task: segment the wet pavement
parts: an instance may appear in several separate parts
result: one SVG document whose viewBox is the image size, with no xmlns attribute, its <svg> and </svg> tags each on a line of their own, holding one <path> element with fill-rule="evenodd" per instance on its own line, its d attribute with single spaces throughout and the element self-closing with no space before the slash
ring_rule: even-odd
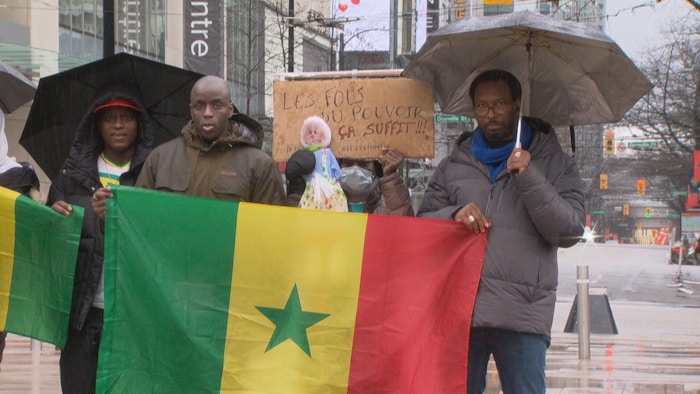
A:
<svg viewBox="0 0 700 394">
<path fill-rule="evenodd" d="M 55 346 L 8 333 L 6 346 L 0 366 L 0 393 L 22 394 L 26 393 L 39 394 L 49 394 L 60 393 L 60 381 L 58 364 L 61 351 L 56 350 Z"/>
<path fill-rule="evenodd" d="M 663 261 L 667 249 L 660 247 L 635 248 L 628 246 L 605 246 L 609 248 L 585 249 L 579 246 L 560 252 L 560 284 L 552 333 L 552 344 L 547 355 L 547 394 L 599 393 L 604 394 L 700 393 L 700 283 L 700 266 L 683 266 L 679 277 L 677 266 L 670 266 Z M 58 371 L 59 351 L 53 346 L 36 342 L 33 348 L 30 339 L 10 334 L 0 370 L 0 393 L 60 393 L 60 381 Z M 576 265 L 588 264 L 591 285 L 605 288 L 618 334 L 590 334 L 590 361 L 579 360 L 578 334 L 563 332 L 572 307 L 576 284 L 575 277 Z M 489 369 L 487 394 L 500 392 L 496 369 L 492 361 Z M 683 291 L 679 291 L 679 279 L 684 280 Z"/>
</svg>

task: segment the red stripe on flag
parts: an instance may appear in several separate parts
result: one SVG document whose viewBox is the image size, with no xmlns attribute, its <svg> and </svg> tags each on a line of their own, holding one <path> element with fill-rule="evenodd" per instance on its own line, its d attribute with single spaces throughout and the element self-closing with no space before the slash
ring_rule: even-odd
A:
<svg viewBox="0 0 700 394">
<path fill-rule="evenodd" d="M 473 235 L 462 225 L 455 222 L 413 218 L 370 215 L 367 224 L 358 306 L 348 386 L 349 393 L 386 392 L 417 393 L 437 393 L 466 392 L 466 369 L 470 323 L 486 246 L 486 234 Z"/>
</svg>

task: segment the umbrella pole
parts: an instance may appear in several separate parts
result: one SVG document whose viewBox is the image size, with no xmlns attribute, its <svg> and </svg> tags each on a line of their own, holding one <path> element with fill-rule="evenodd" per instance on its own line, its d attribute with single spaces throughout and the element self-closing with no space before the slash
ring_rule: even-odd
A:
<svg viewBox="0 0 700 394">
<path fill-rule="evenodd" d="M 575 135 L 574 126 L 572 125 L 569 126 L 570 141 L 572 153 L 572 157 L 575 157 Z"/>
<path fill-rule="evenodd" d="M 518 122 L 515 140 L 515 144 L 514 149 L 520 149 L 521 147 L 521 128 L 522 120 L 521 111 L 519 111 L 518 116 Z M 512 171 L 509 173 L 512 175 L 516 175 L 520 172 L 518 171 L 520 170 L 516 169 Z M 516 152 L 516 156 L 520 156 L 520 152 Z"/>
<path fill-rule="evenodd" d="M 526 44 L 528 75 L 526 79 L 529 95 L 527 112 L 530 117 L 532 113 L 531 111 L 533 99 L 532 83 L 534 76 L 534 69 L 532 53 L 532 43 L 531 41 L 533 32 L 528 32 L 528 41 Z M 522 112 L 522 105 L 521 110 Z"/>
<path fill-rule="evenodd" d="M 521 134 L 522 118 L 521 111 L 519 111 L 518 118 L 518 123 L 517 127 L 516 136 L 515 148 L 521 148 Z"/>
</svg>

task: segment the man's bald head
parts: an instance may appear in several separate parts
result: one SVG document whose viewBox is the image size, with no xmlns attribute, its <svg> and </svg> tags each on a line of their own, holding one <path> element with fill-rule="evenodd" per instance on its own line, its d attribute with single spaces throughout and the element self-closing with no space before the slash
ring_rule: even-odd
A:
<svg viewBox="0 0 700 394">
<path fill-rule="evenodd" d="M 216 76 L 206 76 L 199 79 L 193 86 L 190 97 L 190 109 L 193 125 L 205 141 L 214 142 L 227 132 L 228 119 L 233 115 L 234 108 L 231 98 L 230 88 L 225 80 Z"/>
<path fill-rule="evenodd" d="M 227 97 L 231 98 L 231 92 L 228 83 L 224 79 L 217 76 L 211 75 L 207 75 L 197 80 L 193 86 L 191 91 L 190 102 L 193 102 L 192 98 L 195 93 L 195 91 L 213 89 L 225 89 Z"/>
</svg>

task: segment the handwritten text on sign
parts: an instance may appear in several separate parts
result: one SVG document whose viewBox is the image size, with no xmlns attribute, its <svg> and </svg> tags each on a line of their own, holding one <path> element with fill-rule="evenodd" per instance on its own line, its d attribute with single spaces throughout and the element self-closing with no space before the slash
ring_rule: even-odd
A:
<svg viewBox="0 0 700 394">
<path fill-rule="evenodd" d="M 377 158 L 382 152 L 382 147 L 389 146 L 396 148 L 409 158 L 434 157 L 434 114 L 432 88 L 412 79 L 400 77 L 384 78 L 349 78 L 339 79 L 274 81 L 273 159 L 277 161 L 286 161 L 293 152 L 302 148 L 300 141 L 301 126 L 306 118 L 313 115 L 321 116 L 330 125 L 332 132 L 331 150 L 338 158 Z"/>
</svg>

